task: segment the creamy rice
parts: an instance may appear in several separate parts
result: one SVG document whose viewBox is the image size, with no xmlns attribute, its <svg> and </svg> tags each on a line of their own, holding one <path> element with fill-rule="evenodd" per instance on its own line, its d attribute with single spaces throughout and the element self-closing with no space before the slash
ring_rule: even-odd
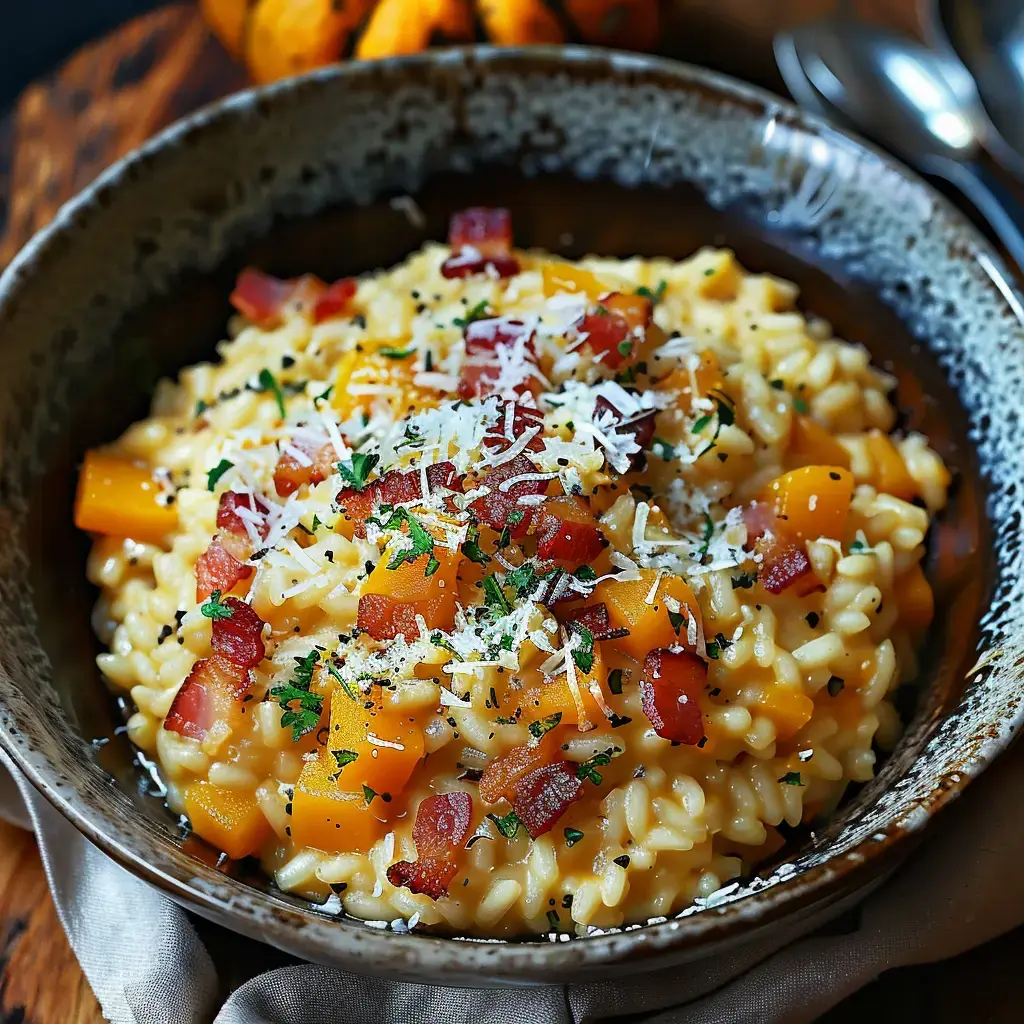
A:
<svg viewBox="0 0 1024 1024">
<path fill-rule="evenodd" d="M 94 622 L 107 650 L 97 660 L 111 686 L 135 702 L 128 735 L 161 768 L 173 812 L 193 810 L 197 783 L 224 804 L 220 822 L 193 821 L 207 840 L 240 832 L 281 887 L 320 900 L 337 893 L 346 911 L 358 917 L 491 936 L 610 927 L 678 911 L 778 852 L 786 828 L 832 812 L 849 784 L 872 778 L 877 749 L 889 749 L 901 733 L 892 693 L 917 673 L 915 651 L 931 616 L 930 593 L 919 569 L 931 518 L 944 505 L 949 473 L 921 435 L 893 436 L 892 378 L 870 365 L 867 352 L 799 313 L 794 284 L 742 269 L 729 251 L 706 249 L 683 261 L 587 258 L 571 266 L 541 252 L 516 252 L 520 273 L 443 277 L 449 247 L 431 244 L 394 269 L 362 278 L 342 313 L 316 321 L 298 291 L 275 326 L 236 319 L 215 363 L 202 363 L 159 385 L 150 417 L 132 426 L 104 454 L 144 467 L 170 509 L 166 535 L 126 539 L 116 522 L 94 541 L 87 575 L 102 590 Z M 403 641 L 378 640 L 355 629 L 370 570 L 412 542 L 386 509 L 365 537 L 353 536 L 334 499 L 348 479 L 338 472 L 281 497 L 273 479 L 279 460 L 331 446 L 330 460 L 358 470 L 357 451 L 382 455 L 369 477 L 451 460 L 467 492 L 480 485 L 481 439 L 486 429 L 515 442 L 502 402 L 522 369 L 522 352 L 502 371 L 498 394 L 453 406 L 465 358 L 464 331 L 471 313 L 514 318 L 532 328 L 542 429 L 525 453 L 543 476 L 525 522 L 551 497 L 576 488 L 590 503 L 609 545 L 562 589 L 586 607 L 642 576 L 650 608 L 674 614 L 673 651 L 699 657 L 701 741 L 674 743 L 660 735 L 642 700 L 643 655 L 629 657 L 630 637 L 587 642 L 587 631 L 565 625 L 564 605 L 533 600 L 508 574 L 534 553 L 540 526 L 523 539 L 484 529 L 476 542 L 490 560 L 482 566 L 458 554 L 473 523 L 460 496 L 441 492 L 406 504 L 452 570 L 456 619 L 441 629 L 423 615 Z M 263 620 L 266 657 L 254 666 L 235 718 L 194 738 L 163 726 L 173 700 L 197 661 L 211 657 L 211 599 L 197 600 L 195 566 L 217 533 L 218 501 L 228 491 L 257 498 L 268 511 L 270 538 L 248 537 L 250 575 L 233 588 Z M 369 733 L 377 769 L 411 758 L 409 780 L 395 793 L 360 792 L 366 757 L 339 768 L 334 783 L 357 795 L 369 839 L 341 827 L 317 848 L 293 839 L 297 786 L 305 766 L 329 755 L 332 693 L 384 702 L 403 739 Z M 743 510 L 774 499 L 771 483 L 830 444 L 853 476 L 835 535 L 808 533 L 795 543 L 809 570 L 774 594 L 765 586 L 771 558 Z M 532 839 L 504 797 L 488 804 L 480 794 L 480 773 L 515 747 L 536 747 L 542 737 L 577 773 L 582 790 L 549 830 Z M 418 805 L 428 795 L 458 791 L 473 800 L 468 836 L 458 843 L 448 895 L 437 899 L 388 880 L 388 867 L 423 856 L 411 836 Z M 633 295 L 639 288 L 654 300 L 653 325 L 630 332 L 617 375 L 581 336 L 580 318 L 603 304 L 605 291 Z M 656 416 L 646 459 L 593 408 L 596 393 Z M 602 665 L 596 699 L 553 724 L 544 687 L 574 688 L 595 651 Z M 301 679 L 304 658 L 310 692 L 322 698 L 300 736 L 272 690 Z M 680 578 L 692 589 L 699 617 L 669 593 Z M 574 269 L 597 275 L 600 295 L 583 293 Z M 501 591 L 507 610 L 481 580 L 487 574 Z"/>
</svg>

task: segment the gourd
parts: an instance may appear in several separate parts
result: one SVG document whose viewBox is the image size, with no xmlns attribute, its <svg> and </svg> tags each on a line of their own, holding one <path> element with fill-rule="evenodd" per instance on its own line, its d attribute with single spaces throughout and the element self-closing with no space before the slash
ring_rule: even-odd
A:
<svg viewBox="0 0 1024 1024">
<path fill-rule="evenodd" d="M 200 0 L 200 8 L 208 24 L 230 53 L 244 61 L 256 82 L 268 82 L 347 58 L 374 59 L 421 51 L 437 41 L 462 44 L 478 38 L 477 25 L 482 29 L 481 39 L 499 45 L 552 44 L 578 42 L 640 50 L 652 49 L 658 40 L 661 24 L 660 0 L 425 0 L 250 0 Z"/>
</svg>

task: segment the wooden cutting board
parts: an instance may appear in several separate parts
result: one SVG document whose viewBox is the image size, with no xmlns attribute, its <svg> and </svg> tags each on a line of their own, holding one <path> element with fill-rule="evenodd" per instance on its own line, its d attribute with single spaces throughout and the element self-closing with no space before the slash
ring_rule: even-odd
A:
<svg viewBox="0 0 1024 1024">
<path fill-rule="evenodd" d="M 0 119 L 0 268 L 69 199 L 110 163 L 177 118 L 246 84 L 244 75 L 209 34 L 192 5 L 175 4 L 138 19 L 79 52 L 55 74 L 28 87 L 11 113 Z M 0 1024 L 97 1024 L 104 1019 L 68 945 L 48 892 L 45 877 L 32 836 L 0 822 Z M 901 970 L 884 977 L 827 1016 L 831 1024 L 860 1021 L 868 1014 L 906 1024 L 921 1022 L 1017 1021 L 1024 996 L 1024 978 L 1019 968 L 1024 950 L 1024 929 L 946 964 Z M 832 10 L 831 0 L 674 0 L 672 53 L 781 90 L 770 49 L 774 30 Z M 862 15 L 910 32 L 917 29 L 915 0 L 859 0 L 854 4 Z M 245 961 L 261 953 L 249 948 Z"/>
</svg>

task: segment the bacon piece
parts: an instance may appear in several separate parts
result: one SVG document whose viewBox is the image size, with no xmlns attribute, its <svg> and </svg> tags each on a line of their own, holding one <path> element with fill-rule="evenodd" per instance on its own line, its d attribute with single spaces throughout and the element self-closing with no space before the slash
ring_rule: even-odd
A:
<svg viewBox="0 0 1024 1024">
<path fill-rule="evenodd" d="M 542 765 L 549 764 L 559 758 L 562 730 L 555 728 L 543 734 L 539 742 L 525 744 L 514 748 L 489 763 L 479 782 L 480 795 L 487 803 L 494 803 L 503 798 L 510 799 L 519 780 Z"/>
<path fill-rule="evenodd" d="M 707 680 L 707 665 L 702 659 L 687 651 L 678 652 L 660 649 L 649 653 L 644 661 L 639 685 L 643 709 L 658 735 L 677 743 L 692 745 L 697 744 L 705 734 L 699 700 Z"/>
<path fill-rule="evenodd" d="M 628 418 L 609 401 L 603 396 L 598 396 L 595 402 L 595 419 L 600 418 L 602 413 L 610 413 L 616 422 L 614 430 L 618 434 L 630 434 L 642 451 L 647 450 L 652 442 L 656 427 L 656 410 L 646 410 L 634 416 Z M 633 462 L 639 461 L 639 452 L 631 457 Z"/>
<path fill-rule="evenodd" d="M 508 209 L 477 207 L 455 213 L 450 220 L 448 239 L 453 254 L 442 263 L 441 274 L 447 278 L 457 278 L 491 271 L 501 277 L 511 277 L 519 272 L 519 263 L 510 253 L 512 242 L 511 218 Z"/>
<path fill-rule="evenodd" d="M 495 386 L 502 377 L 502 360 L 498 350 L 518 348 L 521 354 L 521 380 L 507 379 L 500 393 L 519 397 L 537 393 L 540 388 L 536 354 L 533 343 L 534 331 L 521 321 L 500 317 L 474 320 L 465 327 L 465 359 L 461 373 L 458 390 L 459 397 L 466 400 L 488 396 L 496 391 Z"/>
<path fill-rule="evenodd" d="M 804 544 L 787 532 L 783 522 L 777 517 L 771 506 L 763 502 L 756 502 L 744 508 L 743 516 L 747 531 L 746 549 L 755 551 L 762 556 L 758 571 L 758 578 L 765 590 L 773 594 L 779 594 L 792 588 L 795 596 L 805 596 L 820 586 L 820 582 L 814 573 Z"/>
<path fill-rule="evenodd" d="M 311 451 L 304 447 L 296 445 L 291 446 L 304 453 L 309 460 L 309 464 L 304 464 L 289 451 L 282 452 L 275 467 L 273 479 L 277 494 L 282 497 L 286 497 L 298 490 L 304 484 L 314 485 L 328 478 L 334 470 L 334 466 L 337 461 L 337 454 L 333 444 L 327 444 L 315 451 Z"/>
<path fill-rule="evenodd" d="M 313 309 L 313 319 L 316 324 L 338 316 L 348 311 L 350 304 L 357 291 L 357 281 L 353 278 L 343 278 L 325 287 L 323 291 L 316 300 Z"/>
<path fill-rule="evenodd" d="M 628 631 L 611 628 L 607 606 L 603 603 L 577 608 L 562 614 L 556 613 L 556 619 L 571 630 L 575 626 L 581 626 L 589 631 L 593 635 L 594 639 L 599 641 L 628 635 Z"/>
<path fill-rule="evenodd" d="M 742 513 L 747 532 L 746 550 L 752 550 L 756 542 L 762 538 L 766 533 L 774 531 L 778 526 L 778 521 L 773 508 L 765 502 L 754 502 L 744 507 Z"/>
<path fill-rule="evenodd" d="M 269 507 L 257 497 L 247 494 L 241 494 L 231 491 L 226 491 L 221 496 L 217 512 L 216 523 L 219 530 L 248 538 L 249 534 L 242 517 L 238 514 L 237 509 L 243 508 L 264 518 L 269 512 Z M 268 526 L 265 520 L 257 523 L 248 520 L 260 536 L 266 538 Z"/>
<path fill-rule="evenodd" d="M 556 562 L 567 568 L 574 568 L 589 563 L 601 553 L 608 544 L 588 506 L 580 497 L 565 497 L 552 500 L 541 507 L 534 520 L 538 540 L 537 553 L 539 558 Z"/>
<path fill-rule="evenodd" d="M 636 348 L 651 320 L 653 308 L 650 300 L 642 296 L 612 292 L 600 299 L 595 310 L 586 314 L 578 328 L 579 333 L 587 335 L 585 343 L 597 357 L 601 357 L 602 364 L 614 370 L 636 355 Z"/>
<path fill-rule="evenodd" d="M 426 797 L 419 805 L 413 827 L 413 838 L 417 852 L 416 862 L 400 861 L 388 867 L 387 876 L 390 883 L 397 887 L 406 887 L 412 892 L 437 900 L 448 894 L 448 888 L 458 869 L 458 855 L 470 831 L 472 815 L 472 797 L 462 791 Z"/>
<path fill-rule="evenodd" d="M 196 562 L 194 572 L 197 582 L 196 597 L 197 601 L 205 601 L 215 590 L 227 595 L 240 581 L 249 577 L 253 571 L 251 567 L 244 564 L 224 547 L 219 538 L 213 540 Z"/>
<path fill-rule="evenodd" d="M 508 523 L 509 515 L 513 512 L 523 512 L 523 519 L 516 525 L 510 527 L 511 537 L 523 536 L 532 522 L 536 507 L 518 504 L 519 498 L 546 493 L 548 480 L 522 480 L 512 484 L 506 491 L 499 488 L 503 481 L 529 474 L 537 474 L 537 468 L 529 458 L 521 454 L 508 462 L 489 469 L 480 481 L 480 485 L 489 488 L 489 493 L 474 500 L 469 507 L 479 522 L 486 524 L 497 530 L 503 529 Z"/>
<path fill-rule="evenodd" d="M 582 795 L 583 783 L 577 773 L 577 765 L 563 760 L 537 768 L 522 777 L 515 783 L 511 802 L 516 815 L 526 828 L 531 837 L 535 838 L 551 830 L 555 823 L 574 801 Z"/>
<path fill-rule="evenodd" d="M 231 612 L 230 617 L 215 617 L 212 622 L 212 647 L 215 652 L 246 668 L 254 667 L 266 656 L 266 650 L 262 635 L 264 622 L 249 604 L 234 597 L 227 597 L 220 603 Z"/>
<path fill-rule="evenodd" d="M 197 661 L 176 694 L 163 724 L 164 728 L 202 742 L 214 724 L 227 718 L 234 704 L 246 693 L 252 682 L 252 676 L 248 669 L 219 654 Z"/>
<path fill-rule="evenodd" d="M 543 430 L 543 417 L 538 409 L 516 403 L 507 402 L 501 407 L 502 419 L 484 435 L 482 446 L 489 454 L 500 454 L 508 450 L 516 440 L 529 430 L 536 428 Z M 537 433 L 526 445 L 526 451 L 539 452 L 543 450 L 544 446 L 542 435 Z M 514 437 L 510 440 L 505 434 L 506 410 L 509 404 L 513 406 L 512 428 L 511 432 Z"/>
<path fill-rule="evenodd" d="M 357 281 L 347 277 L 328 286 L 314 275 L 304 275 L 300 278 L 283 280 L 253 268 L 246 268 L 239 275 L 230 298 L 230 303 L 252 323 L 263 328 L 273 328 L 282 322 L 284 308 L 292 303 L 304 311 L 310 311 L 314 322 L 318 323 L 346 311 L 356 293 Z"/>
</svg>

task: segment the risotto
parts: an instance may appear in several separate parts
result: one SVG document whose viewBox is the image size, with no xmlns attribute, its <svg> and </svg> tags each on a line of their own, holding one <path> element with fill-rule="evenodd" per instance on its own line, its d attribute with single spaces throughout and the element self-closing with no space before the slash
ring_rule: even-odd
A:
<svg viewBox="0 0 1024 1024">
<path fill-rule="evenodd" d="M 247 269 L 231 297 L 238 314 L 215 363 L 202 363 L 159 385 L 150 414 L 111 445 L 85 457 L 75 520 L 95 537 L 87 572 L 101 592 L 95 615 L 103 676 L 133 702 L 129 738 L 160 766 L 169 806 L 228 858 L 258 857 L 279 887 L 394 927 L 488 936 L 587 931 L 673 914 L 778 853 L 788 829 L 831 813 L 850 783 L 871 779 L 877 754 L 901 733 L 892 693 L 916 674 L 915 652 L 933 616 L 932 592 L 920 566 L 931 519 L 944 505 L 950 475 L 921 434 L 894 435 L 893 379 L 871 366 L 866 351 L 797 312 L 795 285 L 741 268 L 730 251 L 705 249 L 684 261 L 588 258 L 575 262 L 513 248 L 507 211 L 475 209 L 454 216 L 447 247 L 431 243 L 395 269 L 328 285 L 311 276 L 285 282 Z"/>
</svg>

